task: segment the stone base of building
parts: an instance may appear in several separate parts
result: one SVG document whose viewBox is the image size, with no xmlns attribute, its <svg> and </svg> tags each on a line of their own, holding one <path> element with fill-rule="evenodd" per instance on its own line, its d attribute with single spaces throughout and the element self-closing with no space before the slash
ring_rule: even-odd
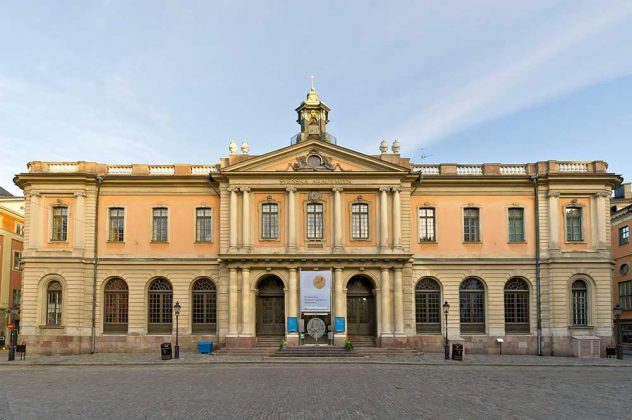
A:
<svg viewBox="0 0 632 420">
<path fill-rule="evenodd" d="M 408 337 L 404 336 L 389 336 L 385 337 L 380 337 L 376 340 L 379 347 L 388 348 L 405 348 L 410 346 L 408 339 Z"/>
<path fill-rule="evenodd" d="M 252 348 L 256 346 L 256 337 L 226 337 L 225 346 L 227 348 Z"/>
</svg>

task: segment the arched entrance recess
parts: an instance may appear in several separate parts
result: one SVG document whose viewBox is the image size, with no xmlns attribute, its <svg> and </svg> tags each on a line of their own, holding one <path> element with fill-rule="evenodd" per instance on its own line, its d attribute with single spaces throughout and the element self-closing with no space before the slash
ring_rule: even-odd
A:
<svg viewBox="0 0 632 420">
<path fill-rule="evenodd" d="M 285 336 L 285 307 L 283 282 L 279 277 L 272 275 L 264 278 L 260 281 L 258 286 L 256 331 L 258 336 Z"/>
<path fill-rule="evenodd" d="M 367 277 L 360 275 L 356 275 L 351 278 L 347 285 L 347 314 L 348 336 L 376 336 L 376 311 L 375 298 L 371 281 Z"/>
</svg>

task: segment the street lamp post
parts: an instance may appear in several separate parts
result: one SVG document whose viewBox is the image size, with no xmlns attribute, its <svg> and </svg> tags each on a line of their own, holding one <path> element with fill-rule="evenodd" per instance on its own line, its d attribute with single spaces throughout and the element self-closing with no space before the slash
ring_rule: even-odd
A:
<svg viewBox="0 0 632 420">
<path fill-rule="evenodd" d="M 448 332 L 448 315 L 450 306 L 446 299 L 443 305 L 443 309 L 445 317 L 445 340 L 444 344 L 445 356 L 445 360 L 449 360 L 449 353 Z"/>
<path fill-rule="evenodd" d="M 613 312 L 615 320 L 616 347 L 616 359 L 623 360 L 623 354 L 621 334 L 620 320 L 623 311 L 621 306 L 618 304 L 613 308 Z"/>
<path fill-rule="evenodd" d="M 178 341 L 179 335 L 179 323 L 178 321 L 181 308 L 181 305 L 177 301 L 175 305 L 174 304 L 174 308 L 176 319 L 176 337 L 175 352 L 174 357 L 175 359 L 179 359 L 179 339 Z"/>
</svg>

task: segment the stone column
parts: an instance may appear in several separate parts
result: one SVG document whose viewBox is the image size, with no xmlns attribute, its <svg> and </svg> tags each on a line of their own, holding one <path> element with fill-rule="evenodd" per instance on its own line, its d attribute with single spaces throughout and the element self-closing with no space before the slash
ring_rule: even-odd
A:
<svg viewBox="0 0 632 420">
<path fill-rule="evenodd" d="M 229 207 L 230 205 L 229 232 L 229 251 L 235 251 L 238 245 L 237 240 L 237 195 L 238 187 L 228 187 L 227 190 L 230 194 L 230 200 Z"/>
<path fill-rule="evenodd" d="M 238 333 L 238 287 L 237 268 L 229 268 L 229 292 L 228 323 L 228 337 L 237 337 Z"/>
<path fill-rule="evenodd" d="M 342 268 L 336 267 L 334 270 L 334 299 L 335 303 L 334 310 L 334 317 L 341 317 L 345 318 L 345 333 L 335 333 L 335 345 L 342 345 L 347 335 L 346 308 L 346 295 L 344 294 Z M 335 318 L 332 323 L 335 326 Z"/>
<path fill-rule="evenodd" d="M 391 293 L 390 278 L 390 272 L 389 268 L 381 268 L 381 287 L 382 303 L 381 307 L 382 323 L 382 336 L 392 336 L 393 331 L 392 326 L 392 319 L 391 315 L 393 310 L 392 305 Z"/>
<path fill-rule="evenodd" d="M 394 249 L 401 249 L 401 194 L 402 188 L 398 187 L 395 187 L 392 189 L 393 193 L 393 211 L 392 218 L 393 222 L 392 226 L 393 246 Z"/>
<path fill-rule="evenodd" d="M 597 227 L 597 249 L 608 249 L 607 236 L 607 225 L 606 204 L 606 197 L 608 197 L 607 193 L 602 191 L 596 194 L 596 205 Z"/>
<path fill-rule="evenodd" d="M 288 252 L 295 252 L 297 248 L 296 241 L 296 220 L 295 197 L 297 189 L 296 187 L 287 187 L 286 190 L 288 193 L 287 211 L 288 217 L 287 244 L 287 248 Z"/>
<path fill-rule="evenodd" d="M 28 233 L 27 242 L 27 248 L 39 248 L 41 245 L 40 239 L 42 236 L 42 230 L 44 229 L 40 222 L 40 215 L 43 211 L 41 208 L 41 195 L 38 193 L 30 193 L 30 203 L 29 207 L 30 213 L 27 228 Z"/>
<path fill-rule="evenodd" d="M 74 249 L 82 249 L 84 245 L 86 219 L 85 204 L 86 193 L 82 191 L 74 193 L 76 204 L 74 218 L 75 219 L 74 226 Z M 106 213 L 105 218 L 106 222 L 105 226 L 100 226 L 100 230 L 103 232 L 109 232 L 109 226 L 107 226 L 108 216 Z M 99 221 L 95 221 L 95 227 L 98 222 Z M 108 211 L 105 208 L 104 211 Z"/>
<path fill-rule="evenodd" d="M 241 271 L 242 281 L 241 290 L 242 324 L 241 335 L 247 337 L 251 337 L 253 332 L 252 327 L 250 324 L 251 318 L 250 296 L 251 292 L 250 283 L 250 272 L 249 268 L 242 268 Z"/>
<path fill-rule="evenodd" d="M 394 319 L 394 334 L 404 336 L 403 306 L 403 295 L 402 272 L 402 268 L 394 268 L 393 295 Z"/>
<path fill-rule="evenodd" d="M 342 224 L 342 212 L 341 193 L 344 189 L 340 187 L 333 187 L 334 195 L 334 252 L 340 252 L 343 250 L 342 237 L 343 239 Z"/>
<path fill-rule="evenodd" d="M 559 200 L 560 192 L 550 192 L 548 196 L 549 202 L 549 227 L 550 225 L 549 234 L 549 245 L 551 250 L 559 250 L 560 246 L 559 245 L 560 230 L 559 225 Z"/>
<path fill-rule="evenodd" d="M 293 268 L 289 268 L 289 279 L 288 284 L 289 288 L 288 295 L 288 317 L 294 317 L 298 319 L 298 300 L 297 302 L 298 293 L 297 292 L 298 288 L 297 269 L 292 267 Z M 289 345 L 298 345 L 298 332 L 289 333 L 288 331 L 288 336 L 287 340 Z"/>
<path fill-rule="evenodd" d="M 250 234 L 251 232 L 251 224 L 250 217 L 251 213 L 250 204 L 250 187 L 242 187 L 241 190 L 243 192 L 242 203 L 242 246 L 245 251 L 249 251 L 252 247 Z"/>
<path fill-rule="evenodd" d="M 387 187 L 382 187 L 379 189 L 380 193 L 380 248 L 383 250 L 388 247 L 388 215 L 387 198 L 388 200 L 387 191 L 390 189 Z"/>
</svg>

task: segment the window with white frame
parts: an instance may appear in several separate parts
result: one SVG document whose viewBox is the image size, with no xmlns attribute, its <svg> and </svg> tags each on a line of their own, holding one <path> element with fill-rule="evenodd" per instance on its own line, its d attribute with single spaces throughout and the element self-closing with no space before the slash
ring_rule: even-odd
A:
<svg viewBox="0 0 632 420">
<path fill-rule="evenodd" d="M 583 241 L 582 215 L 583 211 L 583 207 L 565 207 L 566 233 L 566 239 L 568 242 L 579 241 Z"/>
<path fill-rule="evenodd" d="M 124 208 L 109 208 L 109 240 L 113 242 L 120 242 L 124 241 Z"/>
<path fill-rule="evenodd" d="M 624 245 L 629 243 L 630 231 L 630 229 L 629 225 L 627 225 L 620 228 L 619 229 L 619 245 Z"/>
<path fill-rule="evenodd" d="M 261 206 L 261 235 L 262 239 L 272 240 L 273 239 L 278 239 L 279 231 L 279 207 L 277 203 L 263 203 Z"/>
<path fill-rule="evenodd" d="M 17 234 L 23 236 L 24 234 L 24 226 L 22 223 L 18 223 L 16 222 L 15 226 L 15 230 Z"/>
<path fill-rule="evenodd" d="M 307 206 L 307 239 L 317 240 L 319 239 L 323 239 L 324 235 L 323 204 L 319 203 L 308 203 Z"/>
<path fill-rule="evenodd" d="M 68 207 L 64 206 L 56 206 L 52 208 L 52 230 L 51 241 L 66 241 L 68 232 Z"/>
<path fill-rule="evenodd" d="M 436 231 L 435 209 L 430 207 L 423 207 L 418 209 L 418 220 L 419 242 L 431 242 L 436 241 L 436 236 L 435 229 Z"/>
<path fill-rule="evenodd" d="M 168 208 L 153 208 L 153 224 L 152 241 L 157 242 L 166 242 L 168 239 Z"/>
<path fill-rule="evenodd" d="M 351 209 L 351 233 L 352 239 L 369 239 L 369 205 L 366 203 L 353 203 Z"/>
<path fill-rule="evenodd" d="M 212 242 L 212 208 L 196 208 L 196 242 Z"/>
<path fill-rule="evenodd" d="M 20 268 L 21 258 L 21 251 L 15 250 L 14 249 L 13 254 L 12 268 L 14 271 L 18 271 L 22 268 Z"/>
<path fill-rule="evenodd" d="M 623 310 L 632 310 L 632 279 L 627 281 L 619 282 L 618 285 L 619 300 L 618 301 Z"/>
<path fill-rule="evenodd" d="M 47 299 L 46 322 L 47 326 L 62 326 L 62 287 L 59 281 L 54 280 L 49 283 L 47 287 Z"/>
</svg>

